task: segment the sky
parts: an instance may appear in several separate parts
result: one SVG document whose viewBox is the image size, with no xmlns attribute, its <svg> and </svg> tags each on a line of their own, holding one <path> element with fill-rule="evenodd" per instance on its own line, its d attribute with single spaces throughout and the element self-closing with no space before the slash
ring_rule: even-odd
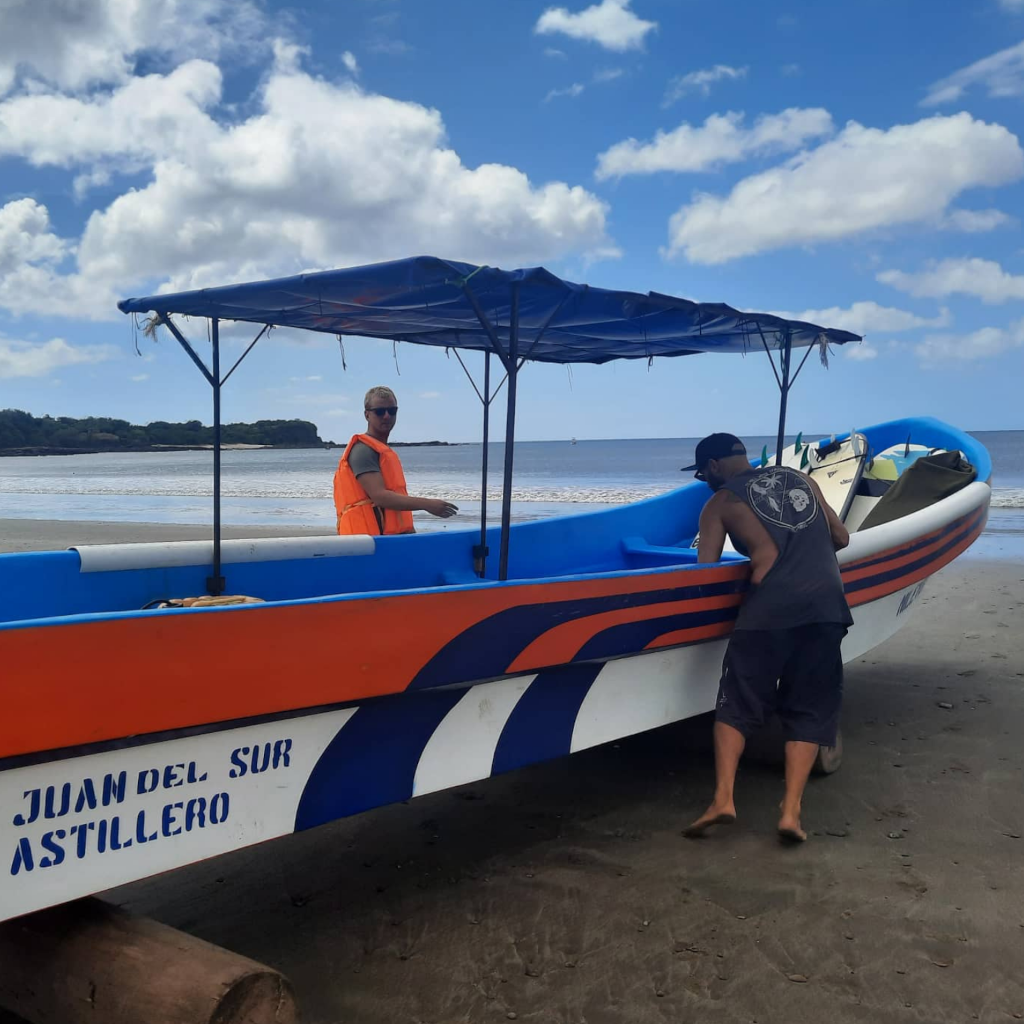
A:
<svg viewBox="0 0 1024 1024">
<path fill-rule="evenodd" d="M 970 430 L 1024 428 L 1024 149 L 1024 0 L 855 0 L 842 4 L 748 0 L 424 0 L 0 0 L 0 406 L 59 416 L 107 415 L 134 421 L 212 419 L 210 388 L 166 331 L 145 339 L 116 308 L 118 298 L 273 277 L 423 254 L 508 268 L 541 265 L 571 280 L 776 312 L 865 335 L 864 342 L 809 361 L 790 398 L 790 428 L 829 433 L 907 415 L 934 415 Z M 277 331 L 260 341 L 223 391 L 224 421 L 298 417 L 315 421 L 324 439 L 343 440 L 363 428 L 361 396 L 373 384 L 393 386 L 401 409 L 393 440 L 477 440 L 482 409 L 458 362 L 438 350 L 348 337 L 343 357 L 334 337 Z M 520 378 L 517 438 L 696 437 L 713 430 L 771 435 L 777 416 L 777 387 L 764 353 L 572 367 L 528 366 Z M 227 330 L 224 359 L 238 358 L 254 329 Z M 202 320 L 183 324 L 201 354 L 210 353 Z M 479 374 L 483 357 L 470 352 L 466 366 Z"/>
</svg>

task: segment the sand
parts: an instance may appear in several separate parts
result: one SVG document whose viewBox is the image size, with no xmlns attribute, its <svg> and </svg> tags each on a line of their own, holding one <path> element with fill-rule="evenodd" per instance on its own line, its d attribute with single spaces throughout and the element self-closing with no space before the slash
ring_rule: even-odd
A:
<svg viewBox="0 0 1024 1024">
<path fill-rule="evenodd" d="M 774 835 L 781 772 L 770 756 L 744 761 L 737 789 L 738 824 L 699 841 L 682 839 L 680 829 L 705 807 L 711 790 L 710 723 L 705 717 L 477 784 L 378 810 L 115 890 L 106 898 L 281 969 L 295 984 L 307 1024 L 529 1021 L 538 1024 L 641 1024 L 666 1021 L 749 1022 L 1011 1021 L 1024 1014 L 1024 753 L 1024 565 L 961 560 L 932 580 L 909 625 L 883 646 L 848 668 L 844 721 L 845 765 L 833 776 L 812 780 L 803 809 L 811 840 L 800 847 L 781 848 Z"/>
<path fill-rule="evenodd" d="M 212 529 L 207 526 L 191 526 L 187 525 L 20 519 L 0 519 L 0 553 L 45 550 L 62 550 L 74 545 L 85 544 L 161 542 L 179 540 L 200 540 L 212 538 Z M 223 537 L 227 539 L 235 538 L 328 535 L 331 530 L 314 527 L 281 526 L 261 527 L 240 527 L 224 526 Z"/>
</svg>

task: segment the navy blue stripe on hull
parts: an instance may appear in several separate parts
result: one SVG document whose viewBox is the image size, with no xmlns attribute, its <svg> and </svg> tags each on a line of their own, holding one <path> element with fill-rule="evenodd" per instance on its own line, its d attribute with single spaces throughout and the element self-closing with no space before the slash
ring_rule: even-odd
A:
<svg viewBox="0 0 1024 1024">
<path fill-rule="evenodd" d="M 978 517 L 975 517 L 951 537 L 939 548 L 918 560 L 900 566 L 887 572 L 883 572 L 866 578 L 847 583 L 845 587 L 846 594 L 851 594 L 899 579 L 916 571 L 938 560 L 970 535 L 978 526 Z"/>
<path fill-rule="evenodd" d="M 508 771 L 533 763 L 569 754 L 576 718 L 583 701 L 604 664 L 562 666 L 539 673 L 517 704 L 505 725 L 496 747 L 492 765 L 492 774 Z"/>
<path fill-rule="evenodd" d="M 603 613 L 668 603 L 742 593 L 747 589 L 747 579 L 738 580 L 554 602 L 522 605 L 499 612 L 468 628 L 442 648 L 419 672 L 408 688 L 412 690 L 506 675 L 509 667 L 527 646 L 550 629 L 568 622 Z"/>
<path fill-rule="evenodd" d="M 858 570 L 875 566 L 880 566 L 894 559 L 924 549 L 940 538 L 932 537 L 918 541 L 876 558 L 857 562 L 846 567 Z M 975 525 L 978 519 L 987 514 L 987 509 L 982 508 L 947 525 L 941 532 L 945 534 L 959 529 L 966 524 Z"/>
<path fill-rule="evenodd" d="M 466 692 L 460 689 L 399 696 L 361 706 L 341 728 L 319 759 L 307 781 L 296 814 L 295 831 L 303 830 L 374 807 L 405 800 L 412 795 L 415 772 L 424 748 L 437 727 Z"/>
<path fill-rule="evenodd" d="M 680 614 L 615 625 L 598 633 L 583 646 L 573 660 L 578 661 L 597 659 L 606 659 L 641 652 L 654 640 L 666 633 L 721 623 L 735 620 L 739 612 L 739 605 L 727 608 Z"/>
</svg>

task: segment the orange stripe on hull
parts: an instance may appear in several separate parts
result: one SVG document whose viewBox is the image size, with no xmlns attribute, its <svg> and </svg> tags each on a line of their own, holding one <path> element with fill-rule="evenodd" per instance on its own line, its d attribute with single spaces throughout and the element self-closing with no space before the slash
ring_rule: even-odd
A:
<svg viewBox="0 0 1024 1024">
<path fill-rule="evenodd" d="M 860 577 L 848 576 L 849 573 L 858 572 L 864 567 L 870 567 L 873 573 L 883 571 L 882 566 L 888 559 L 902 555 L 908 552 L 912 547 L 948 536 L 969 521 L 971 517 L 978 514 L 980 510 L 975 509 L 946 525 L 928 533 L 915 537 L 909 541 L 848 564 L 843 567 L 843 577 L 856 579 Z M 923 549 L 918 548 L 918 554 Z"/>
<path fill-rule="evenodd" d="M 700 598 L 602 613 L 565 623 L 550 629 L 526 647 L 508 668 L 509 673 L 516 673 L 540 666 L 549 666 L 570 662 L 590 639 L 603 630 L 620 624 L 657 619 L 673 615 L 735 607 L 739 605 L 743 595 L 733 594 L 706 598 Z"/>
<path fill-rule="evenodd" d="M 956 532 L 957 527 L 964 525 L 961 521 L 946 528 L 926 546 L 918 547 L 897 556 L 888 557 L 883 561 L 878 561 L 869 566 L 851 571 L 849 567 L 844 567 L 842 574 L 844 582 L 852 582 L 896 569 L 930 555 L 948 541 L 951 534 Z"/>
<path fill-rule="evenodd" d="M 851 607 L 862 605 L 889 595 L 923 580 L 954 560 L 970 546 L 983 531 L 984 523 L 982 523 L 965 538 L 943 555 L 917 570 L 873 587 L 858 591 L 848 595 L 848 602 Z"/>
<path fill-rule="evenodd" d="M 705 626 L 673 631 L 662 635 L 649 643 L 645 649 L 649 650 L 692 643 L 728 636 L 733 631 L 734 621 L 729 621 Z"/>
<path fill-rule="evenodd" d="M 0 717 L 0 757 L 364 699 L 403 691 L 436 653 L 474 624 L 508 608 L 637 593 L 743 579 L 749 570 L 745 565 L 703 570 L 691 569 L 598 579 L 315 602 L 305 604 L 202 611 L 176 611 L 0 631 L 0 662 L 4 669 L 4 715 Z"/>
</svg>

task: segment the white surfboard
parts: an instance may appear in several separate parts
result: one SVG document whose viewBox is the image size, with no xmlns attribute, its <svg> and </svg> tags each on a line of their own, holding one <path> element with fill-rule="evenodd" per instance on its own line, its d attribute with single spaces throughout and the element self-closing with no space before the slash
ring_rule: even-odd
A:
<svg viewBox="0 0 1024 1024">
<path fill-rule="evenodd" d="M 844 520 L 853 502 L 867 458 L 868 442 L 863 434 L 853 431 L 848 438 L 840 440 L 825 439 L 817 442 L 795 444 L 783 450 L 782 465 L 807 473 L 818 485 L 825 499 L 840 519 Z"/>
</svg>

